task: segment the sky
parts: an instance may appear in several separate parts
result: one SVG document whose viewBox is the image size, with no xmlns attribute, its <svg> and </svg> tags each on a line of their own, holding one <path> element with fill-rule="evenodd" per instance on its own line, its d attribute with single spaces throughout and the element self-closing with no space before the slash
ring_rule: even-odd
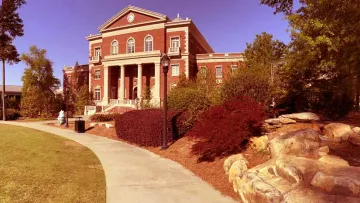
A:
<svg viewBox="0 0 360 203">
<path fill-rule="evenodd" d="M 31 45 L 36 45 L 40 48 L 47 50 L 47 57 L 53 62 L 53 66 L 55 77 L 62 79 L 62 70 L 65 65 L 74 65 L 77 61 L 81 64 L 88 64 L 88 43 L 85 39 L 86 36 L 99 33 L 97 28 L 128 5 L 135 6 L 167 15 L 171 19 L 175 18 L 178 13 L 184 18 L 189 17 L 196 25 L 215 52 L 243 52 L 246 47 L 246 42 L 250 43 L 254 40 L 256 35 L 265 32 L 272 34 L 275 38 L 287 43 L 291 40 L 287 31 L 288 23 L 282 14 L 273 15 L 273 9 L 260 4 L 260 0 L 224 0 L 220 1 L 216 0 L 27 0 L 27 4 L 22 7 L 19 11 L 20 15 L 24 22 L 24 36 L 15 40 L 15 45 L 20 53 L 27 53 Z M 16 65 L 6 65 L 6 85 L 22 85 L 21 79 L 26 65 L 21 62 Z"/>
</svg>

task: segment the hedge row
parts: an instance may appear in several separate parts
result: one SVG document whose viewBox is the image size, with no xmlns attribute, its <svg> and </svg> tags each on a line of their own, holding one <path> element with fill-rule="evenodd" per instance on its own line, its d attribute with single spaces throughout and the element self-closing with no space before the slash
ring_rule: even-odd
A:
<svg viewBox="0 0 360 203">
<path fill-rule="evenodd" d="M 192 147 L 192 152 L 200 157 L 197 161 L 212 161 L 217 157 L 221 157 L 241 152 L 246 144 L 249 137 L 253 136 L 260 135 L 262 123 L 266 114 L 264 108 L 255 101 L 249 97 L 240 97 L 235 100 L 228 102 L 223 105 L 211 107 L 210 109 L 203 113 L 193 129 L 188 132 L 187 135 L 194 138 L 199 141 Z"/>
<path fill-rule="evenodd" d="M 116 117 L 122 114 L 113 113 L 111 114 L 98 114 L 92 115 L 89 119 L 90 121 L 97 122 L 104 122 L 111 121 L 115 120 Z"/>
<path fill-rule="evenodd" d="M 163 111 L 159 109 L 150 109 L 146 110 L 142 110 L 134 111 L 127 112 L 115 118 L 115 125 L 117 136 L 122 139 L 141 146 L 147 146 L 156 147 L 161 146 L 162 142 L 163 124 Z M 168 113 L 168 121 L 167 138 L 168 144 L 171 143 L 179 138 L 184 135 L 188 128 L 185 125 L 185 114 L 176 111 L 172 111 Z"/>
</svg>

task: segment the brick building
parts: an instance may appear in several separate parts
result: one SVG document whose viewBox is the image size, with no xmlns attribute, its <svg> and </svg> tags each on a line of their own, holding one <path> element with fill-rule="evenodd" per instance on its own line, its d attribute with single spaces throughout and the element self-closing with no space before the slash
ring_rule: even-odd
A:
<svg viewBox="0 0 360 203">
<path fill-rule="evenodd" d="M 125 106 L 131 104 L 135 98 L 143 99 L 146 89 L 151 90 L 152 102 L 160 104 L 163 94 L 163 79 L 162 68 L 160 63 L 162 54 L 166 54 L 171 58 L 168 76 L 168 90 L 175 86 L 180 74 L 184 74 L 189 78 L 194 78 L 199 70 L 204 67 L 212 69 L 216 74 L 218 82 L 221 83 L 228 72 L 240 67 L 244 56 L 240 53 L 233 53 L 225 54 L 215 53 L 192 20 L 188 18 L 182 19 L 179 15 L 173 20 L 162 14 L 132 6 L 128 6 L 117 14 L 111 18 L 98 28 L 99 34 L 87 36 L 86 39 L 89 43 L 89 91 L 93 92 L 95 103 L 99 106 Z"/>
<path fill-rule="evenodd" d="M 83 85 L 89 85 L 89 65 L 87 64 L 83 65 L 79 65 L 77 62 L 74 66 L 69 66 L 65 65 L 63 69 L 63 91 L 65 91 L 68 84 L 75 85 L 75 84 L 79 86 L 79 87 Z"/>
</svg>

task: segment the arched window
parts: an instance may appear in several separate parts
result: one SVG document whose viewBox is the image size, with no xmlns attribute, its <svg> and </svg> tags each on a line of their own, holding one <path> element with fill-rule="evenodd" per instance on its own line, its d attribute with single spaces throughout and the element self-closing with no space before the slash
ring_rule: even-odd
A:
<svg viewBox="0 0 360 203">
<path fill-rule="evenodd" d="M 153 40 L 152 36 L 147 36 L 145 39 L 145 52 L 153 51 Z"/>
<path fill-rule="evenodd" d="M 113 55 L 117 55 L 118 53 L 118 41 L 113 41 L 111 44 L 111 54 Z"/>
<path fill-rule="evenodd" d="M 130 38 L 127 42 L 127 53 L 135 53 L 135 40 L 132 38 Z"/>
</svg>

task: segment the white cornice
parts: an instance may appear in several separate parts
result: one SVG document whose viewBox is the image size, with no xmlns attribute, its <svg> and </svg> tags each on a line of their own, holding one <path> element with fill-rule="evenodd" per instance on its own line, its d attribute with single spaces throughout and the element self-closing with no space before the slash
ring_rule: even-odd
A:
<svg viewBox="0 0 360 203">
<path fill-rule="evenodd" d="M 164 28 L 164 23 L 156 23 L 158 24 L 153 24 L 141 26 L 135 27 L 130 27 L 125 29 L 115 30 L 116 31 L 102 33 L 102 37 L 104 38 L 107 37 L 116 36 L 118 35 L 131 33 L 144 31 L 153 30 Z"/>
<path fill-rule="evenodd" d="M 184 21 L 169 22 L 167 22 L 165 26 L 168 27 L 182 25 L 190 25 L 192 21 L 190 20 L 182 20 Z"/>
<path fill-rule="evenodd" d="M 101 31 L 106 28 L 106 27 L 110 25 L 123 16 L 128 12 L 131 11 L 139 13 L 150 16 L 161 19 L 162 20 L 166 20 L 168 19 L 167 16 L 162 14 L 151 11 L 133 6 L 130 5 L 128 6 L 118 13 L 111 18 L 98 28 L 99 31 Z"/>
<path fill-rule="evenodd" d="M 161 51 L 159 50 L 154 50 L 156 51 L 146 52 L 141 52 L 129 53 L 125 54 L 111 55 L 105 56 L 103 60 L 102 61 L 104 62 L 117 60 L 132 59 L 146 58 L 153 57 L 160 57 L 161 55 Z"/>
<path fill-rule="evenodd" d="M 101 34 L 98 34 L 94 35 L 90 35 L 84 38 L 89 41 L 99 39 L 101 39 L 102 35 L 101 37 Z"/>
<path fill-rule="evenodd" d="M 160 23 L 165 21 L 163 20 L 153 20 L 155 21 L 150 21 L 139 23 L 127 25 L 121 26 L 118 27 L 105 29 L 101 30 L 102 33 L 107 32 L 123 29 L 127 29 L 128 28 L 142 26 L 142 25 L 155 24 Z"/>
</svg>

